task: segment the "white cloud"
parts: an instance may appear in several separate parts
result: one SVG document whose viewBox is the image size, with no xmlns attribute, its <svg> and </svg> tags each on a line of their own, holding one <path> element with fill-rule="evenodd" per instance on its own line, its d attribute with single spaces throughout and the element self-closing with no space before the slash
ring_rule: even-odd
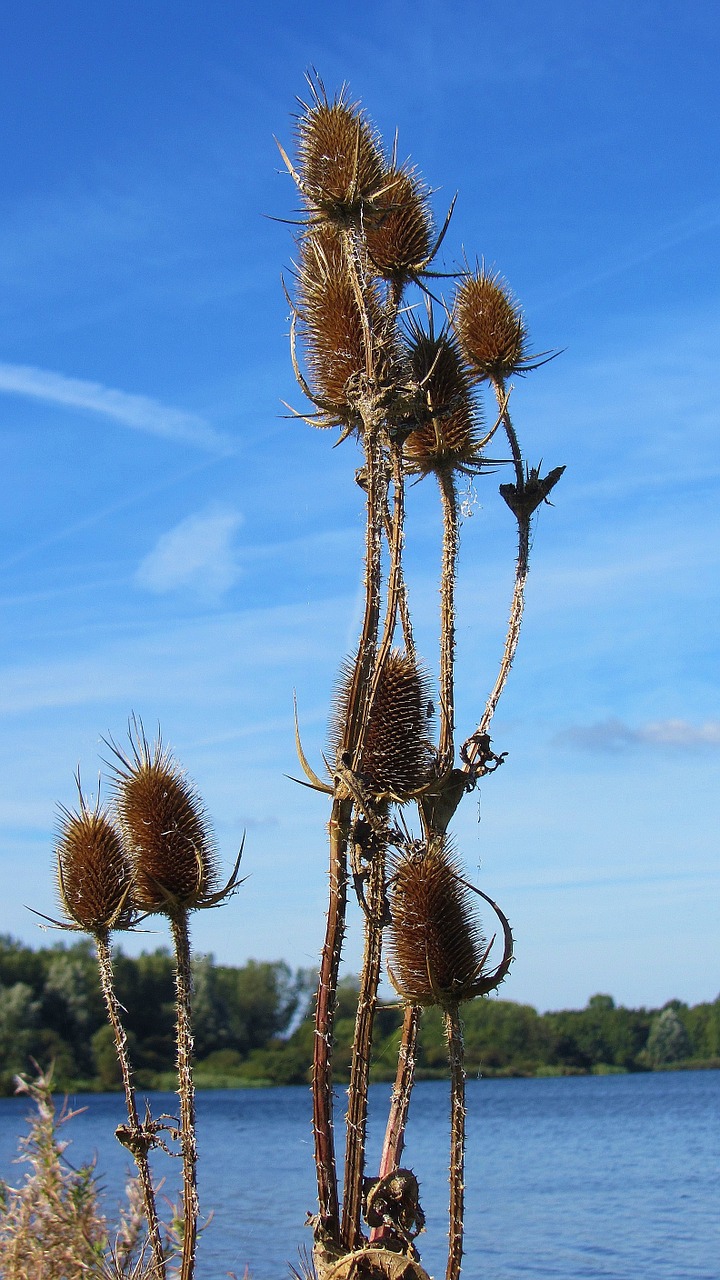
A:
<svg viewBox="0 0 720 1280">
<path fill-rule="evenodd" d="M 198 415 L 169 407 L 148 396 L 131 394 L 96 383 L 29 366 L 0 363 L 0 392 L 41 400 L 47 403 L 82 409 L 108 417 L 128 427 L 166 438 L 180 441 L 223 452 L 230 452 L 234 446 L 229 437 L 218 431 Z"/>
<path fill-rule="evenodd" d="M 679 751 L 720 747 L 720 720 L 709 720 L 697 726 L 681 719 L 670 719 L 648 723 L 634 728 L 615 718 L 591 725 L 570 727 L 557 736 L 559 744 L 597 752 L 616 752 L 629 747 L 656 747 Z"/>
<path fill-rule="evenodd" d="M 191 589 L 205 596 L 217 597 L 228 591 L 241 574 L 232 540 L 243 519 L 239 513 L 228 511 L 193 514 L 161 536 L 152 551 L 143 559 L 136 573 L 136 582 L 141 586 L 159 595 L 179 589 Z"/>
</svg>

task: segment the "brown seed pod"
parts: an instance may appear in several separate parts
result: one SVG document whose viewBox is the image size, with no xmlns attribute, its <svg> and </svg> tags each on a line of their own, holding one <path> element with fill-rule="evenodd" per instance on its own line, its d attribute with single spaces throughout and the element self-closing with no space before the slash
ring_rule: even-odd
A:
<svg viewBox="0 0 720 1280">
<path fill-rule="evenodd" d="M 81 792 L 78 812 L 61 807 L 61 824 L 56 846 L 58 890 L 63 909 L 70 920 L 79 928 L 96 936 L 105 934 L 112 929 L 125 929 L 130 926 L 136 913 L 132 892 L 131 867 L 118 829 L 106 811 L 97 803 L 94 809 L 88 809 Z"/>
<path fill-rule="evenodd" d="M 379 379 L 388 363 L 389 348 L 382 340 L 383 327 L 379 292 L 375 282 L 364 278 L 359 284 L 372 347 L 368 359 L 367 338 L 355 285 L 340 238 L 328 228 L 308 234 L 302 242 L 298 281 L 298 315 L 306 345 L 308 365 L 314 390 L 318 397 L 336 407 L 341 415 L 347 414 L 351 408 L 348 396 L 351 385 L 369 370 Z"/>
<path fill-rule="evenodd" d="M 479 994 L 483 966 L 488 950 L 479 922 L 471 909 L 471 892 L 461 879 L 460 868 L 446 841 L 433 841 L 429 846 L 424 843 L 413 844 L 397 858 L 391 870 L 390 908 L 392 919 L 389 948 L 389 971 L 393 984 L 404 999 L 410 1003 L 424 1006 L 435 1005 L 448 1008 Z"/>
<path fill-rule="evenodd" d="M 426 191 L 414 170 L 391 168 L 386 175 L 383 187 L 374 200 L 371 214 L 365 219 L 365 241 L 370 258 L 380 274 L 391 279 L 402 277 L 425 266 L 431 255 L 433 222 Z"/>
<path fill-rule="evenodd" d="M 445 467 L 472 467 L 481 465 L 478 406 L 473 399 L 470 379 L 457 340 L 445 330 L 437 336 L 426 332 L 418 325 L 411 325 L 409 337 L 409 354 L 413 378 L 420 388 L 420 396 L 425 402 L 424 411 L 419 424 L 409 435 L 405 444 L 404 456 L 409 471 L 424 474 Z"/>
<path fill-rule="evenodd" d="M 323 88 L 313 84 L 313 99 L 298 120 L 297 129 L 298 173 L 302 192 L 307 202 L 317 213 L 346 225 L 358 220 L 366 203 L 383 187 L 385 179 L 385 164 L 378 136 L 357 103 L 347 103 L 345 89 L 330 103 Z"/>
<path fill-rule="evenodd" d="M 400 798 L 408 796 L 420 789 L 432 775 L 436 760 L 436 751 L 428 735 L 432 725 L 433 711 L 429 678 L 413 659 L 398 650 L 392 650 L 388 657 L 379 681 L 366 735 L 359 771 L 368 790 L 374 794 L 388 793 Z M 331 740 L 336 755 L 343 736 L 353 667 L 349 662 L 342 672 L 335 704 Z"/>
<path fill-rule="evenodd" d="M 127 755 L 111 742 L 115 758 L 115 792 L 117 812 L 126 845 L 132 861 L 136 902 L 145 912 L 173 914 L 177 910 L 190 910 L 213 904 L 217 878 L 217 855 L 209 823 L 200 797 L 160 739 L 151 748 L 140 725 L 133 725 Z"/>
<path fill-rule="evenodd" d="M 454 324 L 463 353 L 474 375 L 480 380 L 501 379 L 530 368 L 533 358 L 527 354 L 527 332 L 520 309 L 499 275 L 488 274 L 483 266 L 476 274 L 465 279 L 460 285 L 455 299 Z"/>
</svg>

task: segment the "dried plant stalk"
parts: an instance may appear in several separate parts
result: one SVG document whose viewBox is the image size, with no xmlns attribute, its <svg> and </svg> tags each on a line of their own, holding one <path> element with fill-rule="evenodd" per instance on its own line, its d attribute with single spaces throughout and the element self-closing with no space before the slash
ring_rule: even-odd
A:
<svg viewBox="0 0 720 1280">
<path fill-rule="evenodd" d="M 465 1147 L 465 1081 L 463 1040 L 457 1003 L 445 1010 L 444 1016 L 449 1058 L 451 1082 L 451 1126 L 449 1182 L 450 1182 L 448 1256 L 446 1280 L 459 1280 L 462 1259 L 464 1222 L 464 1169 Z"/>
<path fill-rule="evenodd" d="M 120 1013 L 121 1008 L 115 990 L 111 950 L 106 935 L 99 934 L 95 937 L 100 978 L 100 984 L 109 1023 L 112 1028 L 125 1097 L 130 1131 L 124 1144 L 130 1149 L 137 1167 L 154 1268 L 159 1280 L 165 1280 L 166 1269 L 155 1196 L 155 1190 L 149 1165 L 148 1152 L 152 1142 L 140 1122 L 137 1109 L 132 1068 L 127 1049 L 127 1039 Z"/>
<path fill-rule="evenodd" d="M 179 911 L 170 918 L 176 961 L 175 975 L 176 991 L 176 1060 L 180 1106 L 180 1140 L 183 1170 L 183 1224 L 180 1280 L 191 1280 L 194 1272 L 199 1207 L 197 1189 L 197 1155 L 193 1069 L 193 1044 L 191 1011 L 192 979 L 189 934 L 186 912 Z"/>
</svg>

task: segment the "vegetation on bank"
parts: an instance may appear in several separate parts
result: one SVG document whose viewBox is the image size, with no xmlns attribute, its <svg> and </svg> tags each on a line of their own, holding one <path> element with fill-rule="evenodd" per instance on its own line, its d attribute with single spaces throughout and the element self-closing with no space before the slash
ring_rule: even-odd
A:
<svg viewBox="0 0 720 1280">
<path fill-rule="evenodd" d="M 690 1007 L 674 999 L 659 1010 L 617 1008 L 609 995 L 595 995 L 584 1009 L 539 1014 L 530 1006 L 492 998 L 472 1003 L 464 1012 L 467 1075 L 536 1075 L 645 1070 L 680 1065 L 720 1065 L 720 999 Z M 14 1091 L 14 1075 L 28 1071 L 31 1058 L 45 1065 L 54 1060 L 54 1080 L 58 1089 L 110 1090 L 120 1086 L 116 1055 L 97 983 L 94 953 L 88 941 L 34 950 L 7 936 L 0 938 L 0 1091 L 7 1095 Z M 310 1014 L 315 976 L 311 970 L 292 970 L 284 962 L 249 962 L 239 968 L 216 964 L 212 956 L 197 956 L 193 962 L 197 1087 L 308 1083 L 314 1030 Z M 115 962 L 119 999 L 127 1011 L 127 1027 L 141 1089 L 174 1087 L 174 980 L 171 954 L 162 948 L 132 959 L 118 951 Z M 402 1012 L 396 1005 L 380 1005 L 372 1073 L 375 1080 L 394 1079 Z M 427 1078 L 447 1074 L 446 1047 L 440 1013 L 432 1008 L 423 1014 L 417 1076 Z M 351 977 L 340 985 L 336 1025 L 336 1068 L 339 1080 L 348 1078 L 358 986 Z"/>
</svg>

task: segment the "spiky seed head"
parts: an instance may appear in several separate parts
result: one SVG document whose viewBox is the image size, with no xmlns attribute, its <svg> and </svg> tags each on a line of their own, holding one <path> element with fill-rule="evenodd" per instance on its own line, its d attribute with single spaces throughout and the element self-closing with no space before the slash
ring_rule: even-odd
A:
<svg viewBox="0 0 720 1280">
<path fill-rule="evenodd" d="M 423 786 L 431 777 L 436 761 L 436 753 L 429 735 L 432 726 L 433 714 L 429 677 L 413 658 L 398 650 L 393 650 L 388 656 L 378 683 L 375 699 L 372 707 L 359 769 L 365 785 L 372 794 L 389 793 L 399 798 L 409 796 Z M 349 663 L 343 668 L 336 698 L 331 736 L 336 755 L 342 743 L 354 666 Z"/>
<path fill-rule="evenodd" d="M 368 362 L 363 322 L 352 280 L 340 239 L 327 229 L 309 234 L 303 241 L 298 276 L 298 313 L 306 345 L 308 367 L 315 393 L 343 413 L 349 412 L 348 384 L 366 371 Z M 377 286 L 370 280 L 363 283 L 363 299 L 373 338 L 381 331 L 381 304 Z M 384 361 L 384 351 L 380 343 L 373 353 L 372 361 L 376 366 Z"/>
<path fill-rule="evenodd" d="M 403 277 L 412 271 L 421 269 L 427 262 L 431 252 L 433 224 L 426 191 L 416 173 L 409 169 L 390 168 L 387 173 L 383 187 L 374 200 L 372 211 L 365 221 L 365 242 L 372 262 L 381 274 L 389 278 Z"/>
<path fill-rule="evenodd" d="M 423 474 L 446 467 L 479 465 L 481 460 L 478 434 L 479 410 L 473 399 L 470 379 L 457 341 L 447 330 L 436 336 L 413 324 L 409 336 L 409 354 L 413 377 L 419 388 L 420 401 L 425 403 L 419 426 L 411 432 L 406 441 L 404 455 L 409 470 Z"/>
<path fill-rule="evenodd" d="M 477 273 L 463 280 L 456 295 L 454 311 L 454 323 L 463 353 L 474 375 L 481 380 L 503 378 L 522 371 L 528 365 L 527 332 L 522 314 L 507 286 L 497 274 L 489 274 L 483 266 Z"/>
<path fill-rule="evenodd" d="M 88 808 L 81 793 L 78 811 L 60 808 L 61 821 L 56 847 L 58 891 L 62 907 L 68 918 L 79 928 L 96 936 L 105 935 L 112 929 L 125 929 L 130 926 L 136 913 L 132 890 L 132 875 L 130 861 L 125 851 L 119 830 L 107 812 L 97 803 L 94 809 Z"/>
<path fill-rule="evenodd" d="M 448 1009 L 474 996 L 487 949 L 480 925 L 471 908 L 470 891 L 461 879 L 459 865 L 446 841 L 434 840 L 429 844 L 416 842 L 396 858 L 391 870 L 389 972 L 396 989 L 407 1002 L 424 1006 L 437 1005 Z"/>
<path fill-rule="evenodd" d="M 115 793 L 117 812 L 126 845 L 132 861 L 136 901 L 144 912 L 170 914 L 206 906 L 217 885 L 217 856 L 212 832 L 200 797 L 159 737 L 151 747 L 140 727 L 135 726 L 130 738 L 130 749 L 126 754 L 113 745 L 115 757 Z"/>
<path fill-rule="evenodd" d="M 344 88 L 335 100 L 330 102 L 322 91 L 314 93 L 314 100 L 299 118 L 297 128 L 298 171 L 305 200 L 318 213 L 346 225 L 359 219 L 364 207 L 384 185 L 385 162 L 377 135 L 358 103 L 347 103 Z"/>
</svg>

